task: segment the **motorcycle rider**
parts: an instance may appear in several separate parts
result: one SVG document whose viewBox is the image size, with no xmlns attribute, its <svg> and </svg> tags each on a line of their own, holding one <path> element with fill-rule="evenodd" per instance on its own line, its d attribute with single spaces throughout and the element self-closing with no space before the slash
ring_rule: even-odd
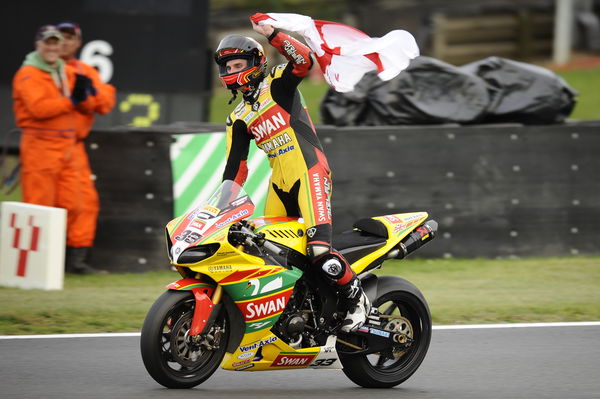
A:
<svg viewBox="0 0 600 399">
<path fill-rule="evenodd" d="M 269 25 L 258 25 L 253 22 L 253 29 L 267 38 L 270 44 L 274 47 L 288 60 L 287 64 L 277 65 L 268 72 L 264 49 L 255 39 L 238 35 L 228 35 L 222 39 L 215 53 L 215 60 L 219 67 L 219 77 L 233 94 L 230 103 L 235 100 L 238 90 L 244 98 L 229 116 L 226 123 L 227 139 L 227 161 L 222 180 L 234 180 L 242 186 L 248 174 L 247 157 L 251 139 L 267 154 L 272 171 L 265 208 L 265 215 L 302 217 L 307 227 L 307 254 L 313 267 L 317 267 L 320 273 L 337 291 L 347 315 L 340 329 L 345 332 L 354 331 L 363 325 L 370 310 L 370 303 L 361 286 L 360 281 L 343 256 L 331 247 L 332 227 L 330 200 L 332 187 L 330 169 L 301 94 L 297 87 L 313 65 L 310 49 L 290 36 Z"/>
</svg>

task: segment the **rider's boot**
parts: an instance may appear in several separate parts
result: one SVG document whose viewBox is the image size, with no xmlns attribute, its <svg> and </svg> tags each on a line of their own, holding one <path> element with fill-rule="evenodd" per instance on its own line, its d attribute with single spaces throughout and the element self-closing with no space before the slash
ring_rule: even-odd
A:
<svg viewBox="0 0 600 399">
<path fill-rule="evenodd" d="M 343 310 L 348 310 L 340 331 L 349 332 L 355 331 L 363 325 L 370 312 L 371 305 L 369 300 L 363 290 L 359 279 L 344 259 L 335 255 L 330 255 L 322 264 L 322 269 L 326 276 L 336 284 Z"/>
</svg>

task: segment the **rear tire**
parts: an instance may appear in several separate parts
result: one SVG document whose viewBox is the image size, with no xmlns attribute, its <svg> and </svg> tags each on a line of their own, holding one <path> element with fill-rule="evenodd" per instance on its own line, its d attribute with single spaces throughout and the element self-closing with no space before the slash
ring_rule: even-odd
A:
<svg viewBox="0 0 600 399">
<path fill-rule="evenodd" d="M 190 388 L 200 384 L 210 377 L 220 364 L 224 356 L 229 336 L 229 328 L 224 307 L 213 324 L 207 335 L 213 333 L 216 348 L 208 350 L 206 344 L 195 343 L 189 338 L 189 333 L 195 302 L 193 295 L 190 291 L 174 291 L 170 290 L 162 294 L 150 309 L 143 324 L 140 343 L 142 359 L 147 371 L 155 381 L 168 388 Z M 199 341 L 209 342 L 211 338 L 205 337 Z"/>
<path fill-rule="evenodd" d="M 431 318 L 428 306 L 419 290 L 411 284 L 410 290 L 388 292 L 373 301 L 373 306 L 378 308 L 380 313 L 395 316 L 402 317 L 401 322 L 396 321 L 389 325 L 386 329 L 394 329 L 399 332 L 403 332 L 413 340 L 412 344 L 405 351 L 396 351 L 392 355 L 376 354 L 360 356 L 354 356 L 340 353 L 340 357 L 343 367 L 343 371 L 350 380 L 363 387 L 370 388 L 390 388 L 402 383 L 410 377 L 418 368 L 426 355 L 431 339 Z M 348 347 L 338 344 L 339 349 L 348 351 Z M 349 336 L 356 339 L 354 343 L 359 344 L 362 338 Z"/>
</svg>

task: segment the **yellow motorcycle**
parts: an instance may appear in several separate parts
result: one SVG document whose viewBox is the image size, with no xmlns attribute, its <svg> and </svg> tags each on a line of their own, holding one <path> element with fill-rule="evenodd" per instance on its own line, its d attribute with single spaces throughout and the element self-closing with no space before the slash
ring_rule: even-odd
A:
<svg viewBox="0 0 600 399">
<path fill-rule="evenodd" d="M 424 212 L 394 214 L 358 220 L 352 229 L 333 238 L 333 245 L 348 261 L 361 280 L 364 289 L 372 304 L 372 310 L 364 326 L 351 333 L 341 333 L 340 327 L 345 315 L 339 308 L 336 292 L 311 270 L 306 254 L 306 229 L 301 219 L 285 217 L 253 217 L 254 205 L 241 186 L 226 180 L 210 199 L 186 214 L 169 222 L 166 227 L 166 240 L 170 261 L 183 278 L 170 284 L 149 310 L 141 331 L 141 354 L 146 369 L 157 382 L 168 388 L 191 388 L 208 379 L 220 365 L 225 370 L 256 371 L 311 368 L 324 369 L 341 369 L 357 385 L 375 388 L 393 387 L 405 381 L 418 369 L 428 350 L 432 329 L 430 311 L 422 293 L 410 282 L 399 277 L 370 274 L 387 259 L 401 259 L 435 237 L 438 225 Z"/>
</svg>

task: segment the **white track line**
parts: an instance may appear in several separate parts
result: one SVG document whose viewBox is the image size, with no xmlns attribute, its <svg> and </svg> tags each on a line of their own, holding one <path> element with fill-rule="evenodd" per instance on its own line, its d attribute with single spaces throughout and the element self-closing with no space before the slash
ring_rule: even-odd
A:
<svg viewBox="0 0 600 399">
<path fill-rule="evenodd" d="M 571 327 L 594 326 L 600 326 L 600 321 L 592 321 L 588 322 L 564 322 L 542 323 L 520 323 L 498 324 L 484 324 L 462 325 L 441 325 L 433 326 L 433 330 L 450 330 L 473 329 L 485 329 L 508 328 L 524 328 L 547 327 Z M 36 335 L 0 335 L 0 340 L 27 339 L 41 339 L 64 338 L 101 338 L 124 337 L 140 337 L 140 332 L 134 332 L 130 333 L 101 333 L 79 334 L 58 334 Z"/>
</svg>

